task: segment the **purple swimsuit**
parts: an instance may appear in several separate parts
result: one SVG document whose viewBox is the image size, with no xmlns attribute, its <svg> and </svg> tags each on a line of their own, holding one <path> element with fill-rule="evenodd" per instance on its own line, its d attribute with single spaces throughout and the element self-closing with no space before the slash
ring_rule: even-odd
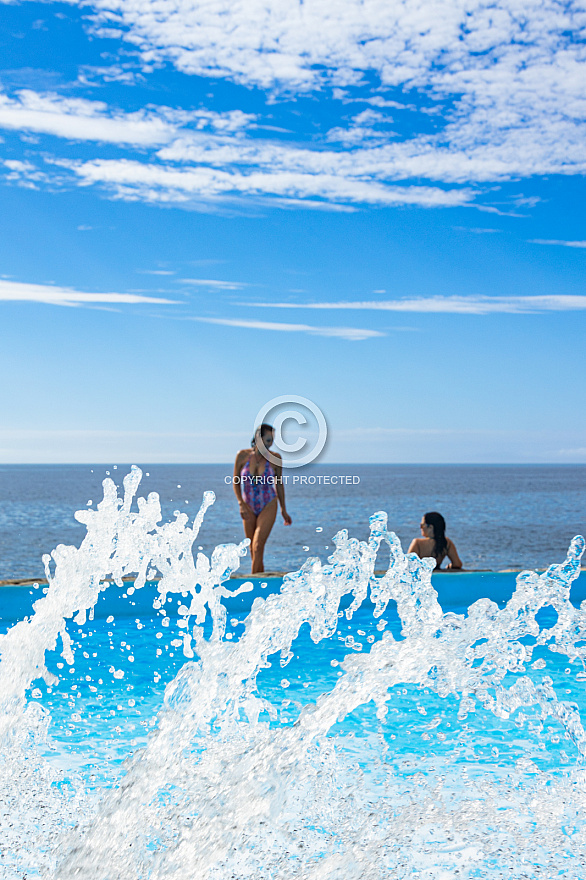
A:
<svg viewBox="0 0 586 880">
<path fill-rule="evenodd" d="M 241 471 L 241 476 L 242 496 L 245 503 L 249 505 L 257 517 L 265 506 L 277 496 L 275 485 L 275 474 L 272 465 L 267 460 L 263 475 L 252 476 L 250 473 L 250 463 L 248 458 Z"/>
</svg>

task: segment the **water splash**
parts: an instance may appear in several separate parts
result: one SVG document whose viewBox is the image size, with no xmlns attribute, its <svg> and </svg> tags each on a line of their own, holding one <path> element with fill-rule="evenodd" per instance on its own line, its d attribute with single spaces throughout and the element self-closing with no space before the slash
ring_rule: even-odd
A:
<svg viewBox="0 0 586 880">
<path fill-rule="evenodd" d="M 104 481 L 104 498 L 96 510 L 75 514 L 88 530 L 80 548 L 59 546 L 45 561 L 50 589 L 34 606 L 34 615 L 0 636 L 0 673 L 2 804 L 11 850 L 0 863 L 15 876 L 114 880 L 118 878 L 304 878 L 455 877 L 544 877 L 563 858 L 567 877 L 580 876 L 586 837 L 586 737 L 577 704 L 559 698 L 552 677 L 539 673 L 543 648 L 585 668 L 586 604 L 578 610 L 570 602 L 570 589 L 580 570 L 584 538 L 573 539 L 566 560 L 541 575 L 524 571 L 504 609 L 486 598 L 472 604 L 465 615 L 443 611 L 431 582 L 432 562 L 404 554 L 382 511 L 371 517 L 369 541 L 358 541 L 339 531 L 327 564 L 310 557 L 299 571 L 286 576 L 280 593 L 255 598 L 238 641 L 226 638 L 226 598 L 253 587 L 250 583 L 233 592 L 227 586 L 248 544 L 218 546 L 209 558 L 191 550 L 214 493 L 207 493 L 192 527 L 183 513 L 163 525 L 158 497 L 153 493 L 132 507 L 142 473 L 135 467 L 125 479 L 122 499 L 111 480 Z M 78 774 L 58 768 L 43 755 L 50 721 L 42 707 L 27 699 L 27 689 L 37 678 L 55 684 L 44 655 L 59 645 L 65 663 L 73 667 L 76 649 L 65 623 L 70 618 L 82 627 L 103 591 L 112 583 L 132 594 L 159 576 L 155 610 L 164 616 L 167 597 L 181 595 L 177 625 L 186 661 L 166 690 L 164 702 L 145 747 L 130 755 L 120 781 L 97 792 Z M 342 613 L 350 622 L 370 597 L 379 636 L 367 653 L 352 634 L 344 642 L 352 649 L 339 666 L 340 677 L 315 702 L 298 706 L 294 723 L 281 721 L 273 699 L 262 694 L 261 677 L 277 655 L 281 667 L 291 662 L 306 630 L 314 646 L 337 636 Z M 417 710 L 426 716 L 434 699 L 452 706 L 457 735 L 453 753 L 426 745 L 443 720 L 431 719 L 418 745 L 399 753 L 392 748 L 399 726 L 393 714 L 397 686 L 418 689 Z M 499 746 L 508 722 L 516 733 L 529 730 L 538 752 L 547 751 L 551 724 L 575 750 L 567 770 L 536 765 L 534 748 L 527 748 L 514 766 L 498 763 Z M 470 718 L 496 723 L 491 764 L 480 763 L 473 750 L 483 738 Z M 357 739 L 345 724 L 358 712 L 371 713 L 365 734 Z M 390 550 L 389 568 L 381 579 L 373 575 L 382 543 Z M 381 615 L 398 614 L 399 625 L 394 636 Z M 558 616 L 549 627 L 538 621 L 543 608 Z"/>
</svg>

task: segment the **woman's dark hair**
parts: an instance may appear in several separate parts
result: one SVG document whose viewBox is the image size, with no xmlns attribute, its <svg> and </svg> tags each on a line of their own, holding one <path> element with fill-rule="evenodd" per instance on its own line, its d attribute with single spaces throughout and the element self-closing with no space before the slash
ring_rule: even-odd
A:
<svg viewBox="0 0 586 880">
<path fill-rule="evenodd" d="M 255 431 L 255 433 L 251 441 L 251 446 L 254 448 L 256 445 L 256 436 L 259 431 L 262 439 L 265 434 L 269 431 L 273 432 L 274 430 L 273 426 L 267 423 L 262 423 Z"/>
<path fill-rule="evenodd" d="M 445 531 L 446 525 L 444 517 L 438 512 L 433 511 L 424 514 L 424 520 L 427 525 L 433 527 L 434 531 L 434 539 L 435 543 L 434 550 L 434 556 L 439 563 L 440 558 L 444 555 L 447 548 L 447 540 L 445 536 Z"/>
</svg>

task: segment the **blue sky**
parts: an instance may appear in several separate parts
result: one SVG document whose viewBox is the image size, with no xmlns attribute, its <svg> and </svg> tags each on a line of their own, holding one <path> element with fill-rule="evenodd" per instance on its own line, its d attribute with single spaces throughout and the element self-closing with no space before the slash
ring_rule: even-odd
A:
<svg viewBox="0 0 586 880">
<path fill-rule="evenodd" d="M 353 462 L 586 462 L 584 333 L 586 51 L 584 7 L 547 1 L 460 4 L 454 0 L 399 3 L 380 0 L 271 0 L 267 3 L 177 0 L 0 3 L 0 369 L 0 462 L 226 462 L 249 438 L 255 414 L 267 400 L 287 393 L 313 399 L 329 421 L 327 460 Z"/>
</svg>

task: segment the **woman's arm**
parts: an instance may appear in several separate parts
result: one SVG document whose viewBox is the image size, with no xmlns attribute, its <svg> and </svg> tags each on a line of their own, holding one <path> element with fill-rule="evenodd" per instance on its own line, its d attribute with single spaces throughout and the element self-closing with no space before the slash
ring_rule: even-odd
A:
<svg viewBox="0 0 586 880">
<path fill-rule="evenodd" d="M 447 539 L 447 555 L 450 561 L 450 563 L 447 568 L 453 570 L 462 569 L 462 563 L 460 559 L 455 546 L 451 539 Z"/>
<path fill-rule="evenodd" d="M 417 538 L 413 539 L 409 547 L 408 552 L 409 553 L 414 553 L 420 556 L 419 547 L 419 540 L 420 539 Z"/>
<path fill-rule="evenodd" d="M 291 525 L 292 521 L 286 509 L 284 486 L 282 478 L 282 463 L 274 464 L 275 478 L 275 486 L 279 503 L 281 508 L 281 511 L 285 525 Z M 272 455 L 276 457 L 278 453 L 272 453 Z"/>
<path fill-rule="evenodd" d="M 243 519 L 253 515 L 253 512 L 249 506 L 242 497 L 241 475 L 241 471 L 247 456 L 250 452 L 250 450 L 240 450 L 237 455 L 235 461 L 232 485 L 240 508 L 240 514 Z"/>
</svg>

